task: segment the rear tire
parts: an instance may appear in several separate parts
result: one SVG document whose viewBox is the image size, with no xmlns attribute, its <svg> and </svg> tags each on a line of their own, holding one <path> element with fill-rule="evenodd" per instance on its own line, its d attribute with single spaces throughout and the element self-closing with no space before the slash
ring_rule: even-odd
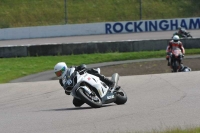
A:
<svg viewBox="0 0 200 133">
<path fill-rule="evenodd" d="M 85 103 L 94 108 L 98 108 L 102 107 L 102 103 L 99 97 L 95 95 L 93 96 L 89 95 L 88 93 L 84 91 L 85 90 L 81 88 L 77 90 L 77 94 Z"/>
<path fill-rule="evenodd" d="M 123 89 L 121 87 L 116 93 L 116 99 L 115 103 L 118 105 L 125 104 L 127 101 L 127 96 Z"/>
<path fill-rule="evenodd" d="M 193 38 L 191 34 L 189 32 L 187 35 L 187 38 Z"/>
</svg>

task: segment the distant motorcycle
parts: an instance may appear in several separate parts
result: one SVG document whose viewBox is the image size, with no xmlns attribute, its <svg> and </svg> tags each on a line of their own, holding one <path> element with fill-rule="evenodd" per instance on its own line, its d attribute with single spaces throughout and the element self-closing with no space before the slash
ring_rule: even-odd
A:
<svg viewBox="0 0 200 133">
<path fill-rule="evenodd" d="M 86 70 L 84 69 L 80 71 L 75 71 L 75 68 L 69 68 L 67 72 L 66 79 L 66 89 L 72 89 L 71 94 L 73 97 L 79 100 L 83 103 L 85 103 L 94 108 L 98 108 L 102 107 L 103 104 L 115 103 L 119 105 L 120 104 L 125 104 L 127 101 L 127 96 L 123 89 L 118 87 L 117 86 L 119 78 L 119 76 L 117 73 L 113 74 L 111 80 L 114 81 L 115 85 L 114 85 L 113 89 L 111 89 L 103 82 L 99 79 L 99 77 L 93 75 L 86 72 Z M 100 68 L 98 68 L 97 70 L 99 74 L 100 72 Z"/>
<path fill-rule="evenodd" d="M 182 31 L 184 32 L 181 34 L 177 32 L 174 33 L 172 37 L 172 39 L 174 35 L 178 35 L 180 39 L 181 38 L 184 39 L 189 38 L 193 38 L 191 34 L 189 33 L 191 32 L 189 32 L 184 29 Z"/>
</svg>

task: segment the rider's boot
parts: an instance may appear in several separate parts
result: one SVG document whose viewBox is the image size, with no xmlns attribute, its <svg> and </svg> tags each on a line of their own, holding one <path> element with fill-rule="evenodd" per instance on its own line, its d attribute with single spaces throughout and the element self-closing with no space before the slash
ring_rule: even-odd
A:
<svg viewBox="0 0 200 133">
<path fill-rule="evenodd" d="M 101 81 L 102 80 L 107 86 L 108 84 L 109 90 L 110 92 L 113 88 L 115 84 L 113 81 L 108 78 L 107 78 L 103 75 L 99 75 Z M 119 90 L 121 87 L 120 86 L 116 86 L 115 90 Z"/>
<path fill-rule="evenodd" d="M 171 65 L 169 61 L 168 60 L 167 66 L 170 66 Z"/>
<path fill-rule="evenodd" d="M 114 82 L 112 80 L 106 79 L 107 80 L 106 83 L 109 87 L 109 91 L 113 90 L 114 84 Z M 116 85 L 115 87 L 115 91 L 117 91 L 122 87 L 117 85 Z M 109 82 L 111 83 L 108 83 Z"/>
<path fill-rule="evenodd" d="M 169 55 L 167 55 L 166 57 L 167 63 L 168 61 L 167 66 L 170 66 L 171 65 L 169 59 Z"/>
<path fill-rule="evenodd" d="M 109 79 L 104 77 L 104 80 L 103 81 L 108 85 L 110 90 L 114 87 L 114 82 L 113 81 Z"/>
<path fill-rule="evenodd" d="M 167 58 L 167 66 L 170 66 L 171 64 L 169 60 L 169 58 Z"/>
<path fill-rule="evenodd" d="M 85 102 L 79 99 L 75 98 L 73 99 L 73 103 L 75 107 L 79 107 L 83 105 L 84 103 Z"/>
<path fill-rule="evenodd" d="M 101 81 L 103 81 L 109 86 L 109 90 L 110 92 L 113 88 L 115 84 L 113 81 L 105 77 L 104 76 L 104 80 Z M 117 85 L 115 88 L 116 92 L 117 91 L 122 87 Z"/>
<path fill-rule="evenodd" d="M 103 81 L 109 88 L 113 88 L 114 86 L 114 82 L 111 80 L 107 78 L 103 75 L 98 74 L 99 77 L 101 81 Z"/>
</svg>

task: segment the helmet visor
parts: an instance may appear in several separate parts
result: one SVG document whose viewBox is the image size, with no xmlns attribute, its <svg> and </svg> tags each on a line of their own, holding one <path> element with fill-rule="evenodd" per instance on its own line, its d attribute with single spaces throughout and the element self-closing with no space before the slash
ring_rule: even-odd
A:
<svg viewBox="0 0 200 133">
<path fill-rule="evenodd" d="M 61 70 L 54 73 L 57 75 L 55 76 L 60 77 L 62 75 L 62 71 Z"/>
<path fill-rule="evenodd" d="M 55 73 L 57 77 L 59 77 L 64 73 L 65 69 L 65 67 L 62 68 L 62 69 L 56 72 Z"/>
</svg>

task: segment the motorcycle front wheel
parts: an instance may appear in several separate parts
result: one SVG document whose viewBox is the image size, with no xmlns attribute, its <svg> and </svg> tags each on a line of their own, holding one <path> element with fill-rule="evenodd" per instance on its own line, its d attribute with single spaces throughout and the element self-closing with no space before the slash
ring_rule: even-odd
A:
<svg viewBox="0 0 200 133">
<path fill-rule="evenodd" d="M 89 94 L 83 89 L 81 88 L 77 90 L 77 94 L 85 103 L 94 108 L 98 108 L 102 107 L 102 102 L 100 98 L 95 94 Z"/>
<path fill-rule="evenodd" d="M 172 64 L 173 72 L 178 72 L 179 64 L 177 60 L 175 60 Z"/>
<path fill-rule="evenodd" d="M 116 93 L 116 99 L 115 103 L 118 105 L 125 104 L 127 101 L 127 96 L 125 92 L 121 87 Z"/>
</svg>

